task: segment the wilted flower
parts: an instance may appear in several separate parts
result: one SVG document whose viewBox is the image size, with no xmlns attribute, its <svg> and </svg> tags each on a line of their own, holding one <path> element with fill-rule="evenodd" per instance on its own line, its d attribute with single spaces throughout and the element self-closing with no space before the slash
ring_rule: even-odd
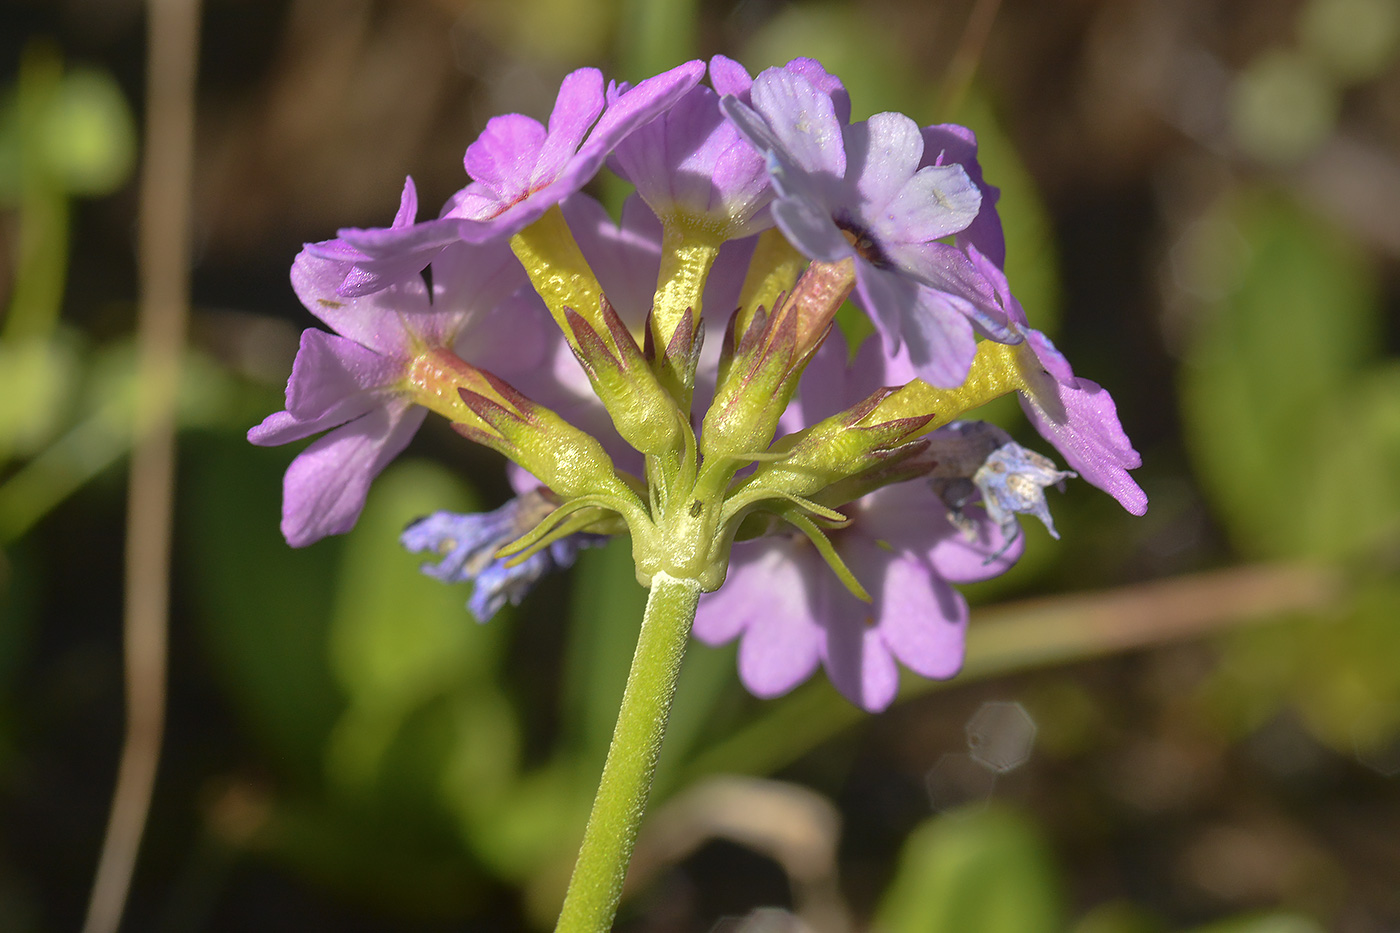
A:
<svg viewBox="0 0 1400 933">
<path fill-rule="evenodd" d="M 516 606 L 541 578 L 572 565 L 580 549 L 607 542 L 606 536 L 577 532 L 553 543 L 517 562 L 495 557 L 495 551 L 527 533 L 559 504 L 539 489 L 519 495 L 492 512 L 464 514 L 437 511 L 410 524 L 401 535 L 401 544 L 412 553 L 432 552 L 440 556 L 439 562 L 422 564 L 422 572 L 446 583 L 474 582 L 474 590 L 466 605 L 479 622 L 486 622 L 508 602 Z"/>
</svg>

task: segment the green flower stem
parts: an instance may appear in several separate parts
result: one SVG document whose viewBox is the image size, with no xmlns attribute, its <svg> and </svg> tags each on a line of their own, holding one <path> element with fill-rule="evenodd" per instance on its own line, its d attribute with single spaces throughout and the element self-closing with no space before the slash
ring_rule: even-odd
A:
<svg viewBox="0 0 1400 933">
<path fill-rule="evenodd" d="M 698 603 L 700 584 L 658 572 L 653 578 L 638 641 L 606 763 L 556 929 L 556 933 L 601 933 L 611 928 L 639 828 L 646 806 L 681 664 Z"/>
</svg>

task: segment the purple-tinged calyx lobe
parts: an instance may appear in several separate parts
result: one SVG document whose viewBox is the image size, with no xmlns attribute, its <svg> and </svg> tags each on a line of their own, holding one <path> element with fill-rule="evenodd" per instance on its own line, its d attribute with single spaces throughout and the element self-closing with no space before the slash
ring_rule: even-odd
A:
<svg viewBox="0 0 1400 933">
<path fill-rule="evenodd" d="M 561 208 L 556 205 L 511 242 L 511 248 L 565 336 L 622 438 L 642 453 L 657 453 L 674 448 L 688 427 L 684 414 L 678 408 L 675 394 L 667 390 L 644 359 L 640 348 L 609 302 L 572 233 Z"/>
<path fill-rule="evenodd" d="M 724 377 L 717 387 L 715 399 L 705 416 L 700 440 L 702 452 L 707 460 L 728 461 L 730 474 L 742 464 L 746 456 L 767 449 L 806 365 L 830 331 L 836 313 L 853 289 L 855 280 L 854 262 L 849 258 L 833 263 L 811 262 L 793 287 L 771 311 L 760 309 L 741 333 L 737 327 L 738 311 L 724 339 Z"/>
</svg>

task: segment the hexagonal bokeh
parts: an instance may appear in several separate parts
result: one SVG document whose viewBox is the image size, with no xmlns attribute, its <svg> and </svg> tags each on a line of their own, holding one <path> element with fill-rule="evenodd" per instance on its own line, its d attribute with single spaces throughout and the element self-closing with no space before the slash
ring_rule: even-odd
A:
<svg viewBox="0 0 1400 933">
<path fill-rule="evenodd" d="M 1356 759 L 1362 764 L 1384 777 L 1393 778 L 1400 776 L 1400 739 L 1380 743 L 1370 742 L 1357 738 L 1354 742 L 1354 751 Z"/>
<path fill-rule="evenodd" d="M 932 809 L 938 812 L 969 805 L 985 804 L 995 789 L 997 774 L 964 753 L 950 753 L 942 755 L 937 763 L 925 774 L 925 785 Z"/>
<path fill-rule="evenodd" d="M 1035 722 L 1019 702 L 988 702 L 983 704 L 968 722 L 966 728 L 970 758 L 997 774 L 1005 774 L 1024 764 L 1030 757 L 1037 729 Z"/>
</svg>

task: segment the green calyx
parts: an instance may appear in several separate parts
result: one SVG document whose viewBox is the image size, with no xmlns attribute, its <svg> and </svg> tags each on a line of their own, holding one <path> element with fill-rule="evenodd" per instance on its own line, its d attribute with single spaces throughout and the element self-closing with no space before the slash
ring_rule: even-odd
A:
<svg viewBox="0 0 1400 933">
<path fill-rule="evenodd" d="M 847 410 L 775 442 L 774 435 L 805 368 L 830 331 L 836 312 L 855 287 L 854 261 L 808 262 L 774 230 L 759 237 L 740 297 L 724 336 L 714 400 L 693 432 L 691 403 L 704 329 L 699 319 L 702 293 L 721 240 L 680 223 L 666 223 L 663 256 L 653 307 L 640 333 L 633 333 L 608 301 L 557 207 L 512 239 L 512 247 L 548 307 L 623 439 L 644 456 L 643 478 L 617 471 L 601 443 L 493 376 L 438 350 L 416 362 L 407 384 L 414 400 L 449 416 L 460 433 L 506 454 L 547 485 L 557 506 L 526 534 L 497 552 L 499 557 L 520 561 L 574 532 L 630 533 L 638 578 L 647 586 L 657 578 L 690 581 L 701 591 L 714 591 L 724 582 L 731 545 L 739 531 L 783 522 L 808 538 L 855 596 L 870 598 L 828 540 L 849 520 L 838 509 L 881 486 L 925 474 L 931 469 L 924 435 L 1005 392 L 1025 391 L 1044 376 L 1028 347 L 983 342 L 963 386 L 938 390 L 916 379 L 904 387 L 881 389 Z"/>
<path fill-rule="evenodd" d="M 668 391 L 647 364 L 635 338 L 613 310 L 571 233 L 559 207 L 552 207 L 542 218 L 511 238 L 511 247 L 575 353 L 623 440 L 645 454 L 658 454 L 675 447 L 681 440 L 686 421 L 674 391 Z"/>
</svg>

